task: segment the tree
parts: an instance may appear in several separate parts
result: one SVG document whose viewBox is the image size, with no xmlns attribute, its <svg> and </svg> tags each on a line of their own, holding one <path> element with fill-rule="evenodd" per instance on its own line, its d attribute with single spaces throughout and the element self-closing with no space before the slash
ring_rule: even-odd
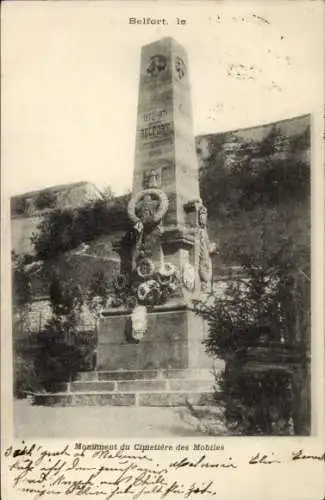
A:
<svg viewBox="0 0 325 500">
<path fill-rule="evenodd" d="M 57 196 L 55 192 L 48 190 L 50 191 L 41 191 L 37 197 L 35 201 L 36 208 L 40 210 L 47 209 L 51 209 L 55 207 Z"/>
<path fill-rule="evenodd" d="M 17 320 L 16 324 L 22 330 L 27 327 L 26 321 L 30 308 L 32 299 L 31 288 L 31 277 L 30 270 L 28 266 L 29 260 L 29 256 L 24 254 L 20 256 L 14 252 L 12 252 L 12 277 L 13 291 L 12 295 L 13 301 L 12 305 L 13 307 L 13 317 Z"/>
<path fill-rule="evenodd" d="M 219 381 L 227 404 L 226 414 L 229 427 L 239 433 L 290 433 L 293 419 L 296 433 L 304 433 L 308 427 L 308 410 L 302 416 L 298 407 L 308 407 L 306 384 L 309 376 L 309 366 L 308 355 L 310 338 L 310 221 L 309 210 L 310 188 L 310 167 L 303 153 L 309 145 L 308 139 L 309 129 L 299 136 L 289 139 L 283 136 L 276 127 L 260 142 L 240 142 L 238 138 L 233 138 L 231 163 L 222 161 L 220 144 L 211 148 L 211 154 L 201 172 L 202 196 L 210 211 L 217 220 L 219 257 L 229 268 L 223 295 L 212 293 L 208 300 L 195 302 L 195 309 L 208 323 L 209 332 L 205 344 L 209 354 L 226 360 L 226 368 Z M 291 369 L 279 360 L 284 352 L 288 359 L 292 356 L 301 364 L 300 375 L 287 376 Z M 247 372 L 248 361 L 254 355 L 259 369 Z M 265 354 L 264 367 L 256 355 L 261 352 Z M 277 366 L 275 371 L 271 369 L 271 357 Z M 234 266 L 240 269 L 240 275 L 233 272 Z M 275 425 L 276 418 L 283 423 L 280 427 Z"/>
<path fill-rule="evenodd" d="M 111 198 L 111 194 L 110 196 L 90 202 L 81 207 L 73 209 L 56 209 L 44 216 L 38 227 L 38 231 L 32 236 L 32 242 L 35 250 L 36 258 L 42 260 L 49 260 L 55 258 L 62 253 L 76 248 L 82 243 L 92 241 L 101 235 L 110 234 L 117 230 L 125 229 L 126 231 L 130 226 L 130 222 L 127 215 L 126 206 L 129 195 L 117 198 Z"/>
<path fill-rule="evenodd" d="M 39 347 L 35 362 L 35 369 L 40 382 L 43 388 L 47 391 L 52 392 L 57 390 L 61 384 L 75 378 L 76 374 L 82 367 L 83 356 L 74 341 L 76 327 L 82 304 L 82 296 L 80 288 L 71 280 L 64 280 L 55 274 L 49 287 L 50 299 L 52 311 L 52 316 L 37 336 Z"/>
</svg>

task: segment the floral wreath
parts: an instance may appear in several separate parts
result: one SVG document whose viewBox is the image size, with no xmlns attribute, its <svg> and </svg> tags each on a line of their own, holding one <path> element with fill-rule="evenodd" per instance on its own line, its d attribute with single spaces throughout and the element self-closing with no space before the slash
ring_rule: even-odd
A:
<svg viewBox="0 0 325 500">
<path fill-rule="evenodd" d="M 137 291 L 138 299 L 143 302 L 144 301 L 155 303 L 160 295 L 161 293 L 159 285 L 156 280 L 149 280 L 140 284 L 138 287 Z"/>
<path fill-rule="evenodd" d="M 114 287 L 116 290 L 121 291 L 125 289 L 127 285 L 128 281 L 128 280 L 125 274 L 121 273 L 122 274 L 117 275 L 114 280 Z"/>
<path fill-rule="evenodd" d="M 155 266 L 152 260 L 147 258 L 143 258 L 138 264 L 136 268 L 137 273 L 139 277 L 145 279 L 145 278 L 149 278 L 153 274 L 155 267 Z M 146 266 L 148 266 L 148 270 L 145 270 Z"/>
</svg>

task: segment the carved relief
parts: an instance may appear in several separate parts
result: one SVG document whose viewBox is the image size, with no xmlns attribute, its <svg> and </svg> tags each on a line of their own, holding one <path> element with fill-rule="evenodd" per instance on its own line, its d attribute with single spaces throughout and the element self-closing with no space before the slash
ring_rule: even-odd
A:
<svg viewBox="0 0 325 500">
<path fill-rule="evenodd" d="M 147 189 L 156 188 L 160 188 L 161 186 L 161 173 L 160 169 L 154 169 L 144 173 L 144 188 Z"/>
<path fill-rule="evenodd" d="M 184 265 L 183 270 L 182 277 L 183 283 L 186 289 L 192 292 L 195 288 L 195 278 L 196 274 L 195 269 L 191 264 L 188 263 Z"/>
<path fill-rule="evenodd" d="M 131 220 L 135 223 L 142 222 L 143 225 L 154 224 L 160 222 L 162 218 L 165 214 L 168 208 L 168 199 L 166 195 L 162 190 L 152 188 L 141 191 L 131 198 L 128 207 L 128 214 Z"/>
<path fill-rule="evenodd" d="M 132 331 L 132 335 L 133 339 L 138 341 L 142 339 L 147 330 L 147 310 L 145 306 L 138 305 L 134 307 L 134 308 L 131 315 Z"/>
<path fill-rule="evenodd" d="M 167 65 L 167 59 L 165 56 L 161 55 L 155 55 L 150 58 L 150 60 L 149 64 L 146 70 L 147 75 L 154 77 L 158 76 L 166 67 Z"/>
<path fill-rule="evenodd" d="M 186 72 L 186 66 L 182 58 L 178 56 L 177 55 L 175 62 L 175 67 L 178 77 L 180 80 L 185 76 Z"/>
<path fill-rule="evenodd" d="M 201 290 L 203 291 L 207 290 L 212 280 L 212 264 L 210 256 L 210 245 L 207 230 L 207 215 L 208 215 L 206 207 L 205 208 L 202 204 L 199 209 L 198 215 L 199 235 L 199 262 L 198 269 L 199 275 L 201 282 Z"/>
</svg>

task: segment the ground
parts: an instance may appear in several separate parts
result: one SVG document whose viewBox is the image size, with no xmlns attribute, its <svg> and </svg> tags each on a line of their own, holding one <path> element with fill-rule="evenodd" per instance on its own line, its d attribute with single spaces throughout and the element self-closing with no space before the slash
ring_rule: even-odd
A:
<svg viewBox="0 0 325 500">
<path fill-rule="evenodd" d="M 56 407 L 32 406 L 29 400 L 14 400 L 14 430 L 16 438 L 36 437 L 41 438 L 107 438 L 122 438 L 173 437 L 186 437 L 205 436 L 194 425 L 186 422 L 186 409 L 176 408 L 130 407 L 99 406 L 95 407 Z"/>
</svg>

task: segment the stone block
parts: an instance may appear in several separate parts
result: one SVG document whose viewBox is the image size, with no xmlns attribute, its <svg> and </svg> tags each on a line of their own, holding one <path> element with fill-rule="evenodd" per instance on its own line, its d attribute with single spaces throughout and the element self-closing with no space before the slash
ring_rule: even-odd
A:
<svg viewBox="0 0 325 500">
<path fill-rule="evenodd" d="M 106 391 L 114 391 L 115 387 L 115 386 L 114 382 L 98 381 L 80 381 L 78 382 L 72 382 L 70 385 L 70 392 L 76 392 L 101 391 L 99 392 Z"/>
<path fill-rule="evenodd" d="M 214 381 L 214 376 L 210 369 L 187 369 L 183 370 L 173 369 L 162 370 L 161 372 L 163 378 L 172 379 L 186 379 L 207 380 Z"/>
<path fill-rule="evenodd" d="M 135 405 L 135 394 L 129 393 L 125 394 L 125 393 L 83 393 L 79 394 L 74 394 L 73 399 L 72 406 L 104 406 L 106 405 L 111 406 L 131 406 Z"/>
<path fill-rule="evenodd" d="M 188 364 L 188 344 L 185 342 L 163 343 L 146 342 L 142 341 L 137 344 L 104 344 L 98 348 L 99 370 L 118 370 L 119 368 L 128 366 L 130 370 L 147 370 L 165 368 L 187 368 Z"/>
<path fill-rule="evenodd" d="M 99 341 L 100 345 L 107 344 L 111 344 L 138 345 L 147 342 L 173 342 L 187 340 L 187 312 L 184 308 L 183 310 L 170 310 L 148 313 L 148 328 L 142 340 L 137 344 L 132 344 L 128 343 L 126 334 L 127 328 L 127 324 L 130 319 L 130 314 L 121 313 L 119 314 L 106 315 L 100 322 L 99 335 Z"/>
<path fill-rule="evenodd" d="M 85 381 L 93 381 L 98 380 L 98 372 L 96 371 L 92 371 L 88 372 L 79 372 L 77 375 L 77 376 L 76 380 Z"/>
<path fill-rule="evenodd" d="M 156 379 L 159 375 L 159 370 L 122 370 L 120 371 L 102 371 L 98 372 L 98 380 L 112 380 L 116 381 L 123 380 L 133 380 L 144 379 L 149 380 Z"/>
<path fill-rule="evenodd" d="M 117 382 L 117 390 L 122 392 L 125 391 L 137 392 L 138 391 L 162 391 L 166 389 L 166 382 L 163 380 L 131 380 L 127 381 L 121 381 Z"/>
<path fill-rule="evenodd" d="M 146 393 L 137 393 L 137 402 L 138 406 L 149 406 L 162 407 L 185 406 L 186 399 L 190 399 L 193 405 L 199 406 L 204 405 L 210 404 L 214 401 L 213 393 L 209 392 L 202 392 L 204 393 L 196 392 L 180 392 L 176 392 Z"/>
<path fill-rule="evenodd" d="M 168 382 L 168 389 L 172 391 L 212 391 L 214 386 L 213 381 L 209 380 L 204 380 L 182 379 L 170 379 Z"/>
<path fill-rule="evenodd" d="M 194 369 L 211 368 L 212 360 L 206 354 L 202 341 L 204 337 L 203 321 L 192 312 L 183 306 L 172 309 L 167 308 L 148 313 L 148 328 L 142 340 L 138 342 L 128 342 L 126 335 L 126 323 L 130 316 L 124 313 L 108 315 L 102 319 L 99 331 L 98 350 L 98 371 L 115 371 L 127 369 L 133 371 L 143 370 Z"/>
<path fill-rule="evenodd" d="M 46 393 L 42 393 L 40 394 L 34 394 L 33 397 L 33 404 L 35 405 L 50 406 L 72 406 L 73 404 L 73 396 L 70 394 L 66 393 L 54 394 Z"/>
</svg>

